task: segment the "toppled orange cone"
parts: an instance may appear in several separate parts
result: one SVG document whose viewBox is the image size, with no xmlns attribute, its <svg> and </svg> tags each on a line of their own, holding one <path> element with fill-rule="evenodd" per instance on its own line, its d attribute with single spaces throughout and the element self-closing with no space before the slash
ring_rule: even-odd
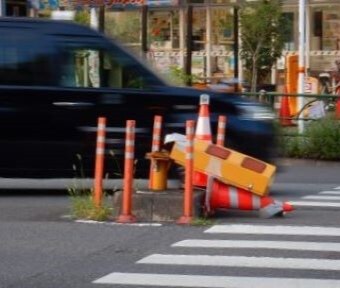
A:
<svg viewBox="0 0 340 288">
<path fill-rule="evenodd" d="M 226 209 L 251 210 L 258 210 L 260 217 L 265 218 L 271 218 L 271 217 L 284 214 L 284 213 L 293 211 L 292 205 L 286 202 L 282 203 L 268 196 L 264 196 L 260 197 L 246 190 L 229 185 L 226 184 L 214 179 L 209 197 L 209 205 L 208 210 L 222 209 Z"/>
</svg>

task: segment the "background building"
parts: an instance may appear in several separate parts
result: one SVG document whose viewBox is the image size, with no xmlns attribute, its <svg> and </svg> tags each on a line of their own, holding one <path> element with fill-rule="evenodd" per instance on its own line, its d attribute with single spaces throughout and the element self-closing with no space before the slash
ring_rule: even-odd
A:
<svg viewBox="0 0 340 288">
<path fill-rule="evenodd" d="M 6 2 L 5 16 L 25 16 L 30 8 L 37 6 L 40 14 L 47 16 L 49 11 L 58 10 L 68 10 L 87 11 L 92 7 L 102 7 L 105 12 L 105 16 L 102 20 L 105 31 L 108 35 L 119 39 L 128 47 L 139 53 L 145 54 L 151 63 L 162 72 L 171 73 L 171 67 L 185 67 L 189 52 L 191 72 L 196 76 L 194 80 L 214 82 L 221 78 L 243 78 L 241 61 L 235 56 L 238 48 L 237 28 L 237 4 L 245 0 L 120 0 L 40 0 L 28 2 L 24 0 L 1 0 Z M 340 58 L 340 0 L 306 0 L 306 17 L 307 21 L 306 34 L 306 60 L 307 73 L 312 76 L 318 76 L 319 73 L 336 69 L 335 61 Z M 283 9 L 284 15 L 291 24 L 289 37 L 283 55 L 297 54 L 298 48 L 298 0 L 283 0 Z M 285 66 L 285 56 L 278 63 L 269 82 L 280 82 L 281 72 Z M 193 40 L 188 42 L 188 35 Z"/>
</svg>

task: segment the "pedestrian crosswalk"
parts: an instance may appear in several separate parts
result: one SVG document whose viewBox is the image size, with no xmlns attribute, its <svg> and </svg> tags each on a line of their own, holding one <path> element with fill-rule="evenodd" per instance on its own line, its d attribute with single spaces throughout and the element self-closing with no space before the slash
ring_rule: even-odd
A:
<svg viewBox="0 0 340 288">
<path fill-rule="evenodd" d="M 332 190 L 322 191 L 314 195 L 309 195 L 302 197 L 301 196 L 301 200 L 294 201 L 290 201 L 289 203 L 296 207 L 321 207 L 336 208 L 340 208 L 340 186 L 336 187 Z"/>
<path fill-rule="evenodd" d="M 332 254 L 340 252 L 340 228 L 315 226 L 269 225 L 219 224 L 206 229 L 202 235 L 201 239 L 187 239 L 173 243 L 169 249 L 172 253 L 166 254 L 151 254 L 135 262 L 137 272 L 131 273 L 114 272 L 94 281 L 95 284 L 104 284 L 122 287 L 176 287 L 245 288 L 264 288 L 268 287 L 283 288 L 340 288 L 340 257 L 325 257 Z M 276 271 L 315 271 L 322 274 L 323 272 L 332 273 L 338 277 L 323 277 L 318 278 L 298 277 L 282 277 L 282 273 L 275 277 Z M 226 269 L 222 275 L 201 275 L 196 272 L 190 273 L 186 272 L 194 267 L 222 267 Z M 160 267 L 175 267 L 185 267 L 186 273 L 164 274 L 164 269 L 159 273 L 154 273 Z M 146 264 L 153 273 L 142 273 L 137 271 Z M 246 275 L 248 269 L 260 269 L 256 277 L 254 274 Z M 242 276 L 232 275 L 235 268 L 245 271 Z M 271 257 L 259 255 L 265 251 L 276 251 Z M 249 236 L 256 235 L 255 240 L 240 239 L 246 234 Z M 304 252 L 314 253 L 314 257 L 298 256 Z M 265 272 L 259 272 L 266 269 L 271 269 L 270 277 L 264 277 Z M 233 255 L 239 251 L 247 250 L 248 255 Z M 312 241 L 316 236 L 323 241 Z M 294 256 L 284 256 L 290 251 Z M 234 253 L 228 253 L 234 249 Z"/>
<path fill-rule="evenodd" d="M 335 227 L 317 226 L 242 224 L 218 224 L 206 229 L 199 237 L 186 239 L 174 243 L 163 253 L 154 253 L 138 260 L 132 265 L 131 272 L 116 271 L 93 281 L 94 284 L 104 284 L 108 287 L 148 287 L 235 288 L 340 288 L 340 228 Z M 316 195 L 305 196 L 299 205 L 297 200 L 291 203 L 296 206 L 314 205 L 322 207 L 340 207 L 340 186 L 328 191 L 322 191 Z"/>
</svg>

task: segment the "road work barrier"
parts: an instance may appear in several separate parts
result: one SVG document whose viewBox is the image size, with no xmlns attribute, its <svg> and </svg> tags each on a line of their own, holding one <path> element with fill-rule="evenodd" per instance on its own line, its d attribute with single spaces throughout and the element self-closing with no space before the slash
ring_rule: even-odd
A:
<svg viewBox="0 0 340 288">
<path fill-rule="evenodd" d="M 230 149 L 199 140 L 194 140 L 194 170 L 213 177 L 224 183 L 239 187 L 257 195 L 262 196 L 266 195 L 273 180 L 276 169 L 276 167 L 272 165 Z M 181 142 L 175 142 L 170 154 L 170 158 L 174 160 L 178 164 L 184 166 L 185 164 L 185 148 Z"/>
<path fill-rule="evenodd" d="M 117 222 L 122 223 L 131 223 L 136 222 L 136 217 L 132 213 L 132 189 L 133 181 L 134 159 L 135 135 L 135 120 L 127 120 L 126 125 L 126 132 L 125 149 L 124 172 L 123 190 L 122 205 L 122 213 L 118 216 Z"/>
<path fill-rule="evenodd" d="M 106 123 L 106 118 L 102 117 L 99 117 L 98 120 L 97 130 L 96 151 L 95 165 L 94 186 L 94 204 L 96 207 L 100 207 L 101 205 L 103 194 L 103 187 L 102 183 L 103 179 L 104 164 L 105 150 Z"/>
</svg>

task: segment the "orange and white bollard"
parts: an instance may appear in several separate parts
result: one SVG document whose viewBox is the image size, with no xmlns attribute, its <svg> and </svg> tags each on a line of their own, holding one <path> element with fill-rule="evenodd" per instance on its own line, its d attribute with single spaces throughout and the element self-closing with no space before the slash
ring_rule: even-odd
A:
<svg viewBox="0 0 340 288">
<path fill-rule="evenodd" d="M 227 121 L 227 117 L 225 116 L 220 115 L 218 118 L 218 124 L 216 144 L 222 146 L 226 145 L 225 144 L 225 134 Z"/>
<path fill-rule="evenodd" d="M 160 151 L 161 143 L 161 136 L 162 120 L 162 116 L 160 116 L 156 115 L 154 118 L 153 132 L 152 143 L 152 147 L 151 151 L 153 152 L 157 152 Z M 154 174 L 152 170 L 157 169 L 157 165 L 156 160 L 151 159 L 150 169 L 149 178 L 149 189 L 153 189 L 153 178 Z"/>
<path fill-rule="evenodd" d="M 105 146 L 106 124 L 106 118 L 102 117 L 98 118 L 97 134 L 96 149 L 95 170 L 94 193 L 94 198 L 93 196 L 94 204 L 97 208 L 101 206 L 103 191 L 103 184 L 102 186 L 103 178 L 104 164 Z"/>
<path fill-rule="evenodd" d="M 136 222 L 136 217 L 131 213 L 132 207 L 132 187 L 133 181 L 134 159 L 135 133 L 135 120 L 127 120 L 126 125 L 126 132 L 125 151 L 124 174 L 124 181 L 123 185 L 124 185 L 122 201 L 122 214 L 118 217 L 117 222 L 122 223 L 131 223 Z"/>
<path fill-rule="evenodd" d="M 186 123 L 186 144 L 185 151 L 186 149 L 185 172 L 185 184 L 184 199 L 184 203 L 183 216 L 181 216 L 177 222 L 179 224 L 189 224 L 192 222 L 193 216 L 193 177 L 194 167 L 193 163 L 194 145 L 194 136 L 195 122 L 189 119 Z"/>
</svg>

